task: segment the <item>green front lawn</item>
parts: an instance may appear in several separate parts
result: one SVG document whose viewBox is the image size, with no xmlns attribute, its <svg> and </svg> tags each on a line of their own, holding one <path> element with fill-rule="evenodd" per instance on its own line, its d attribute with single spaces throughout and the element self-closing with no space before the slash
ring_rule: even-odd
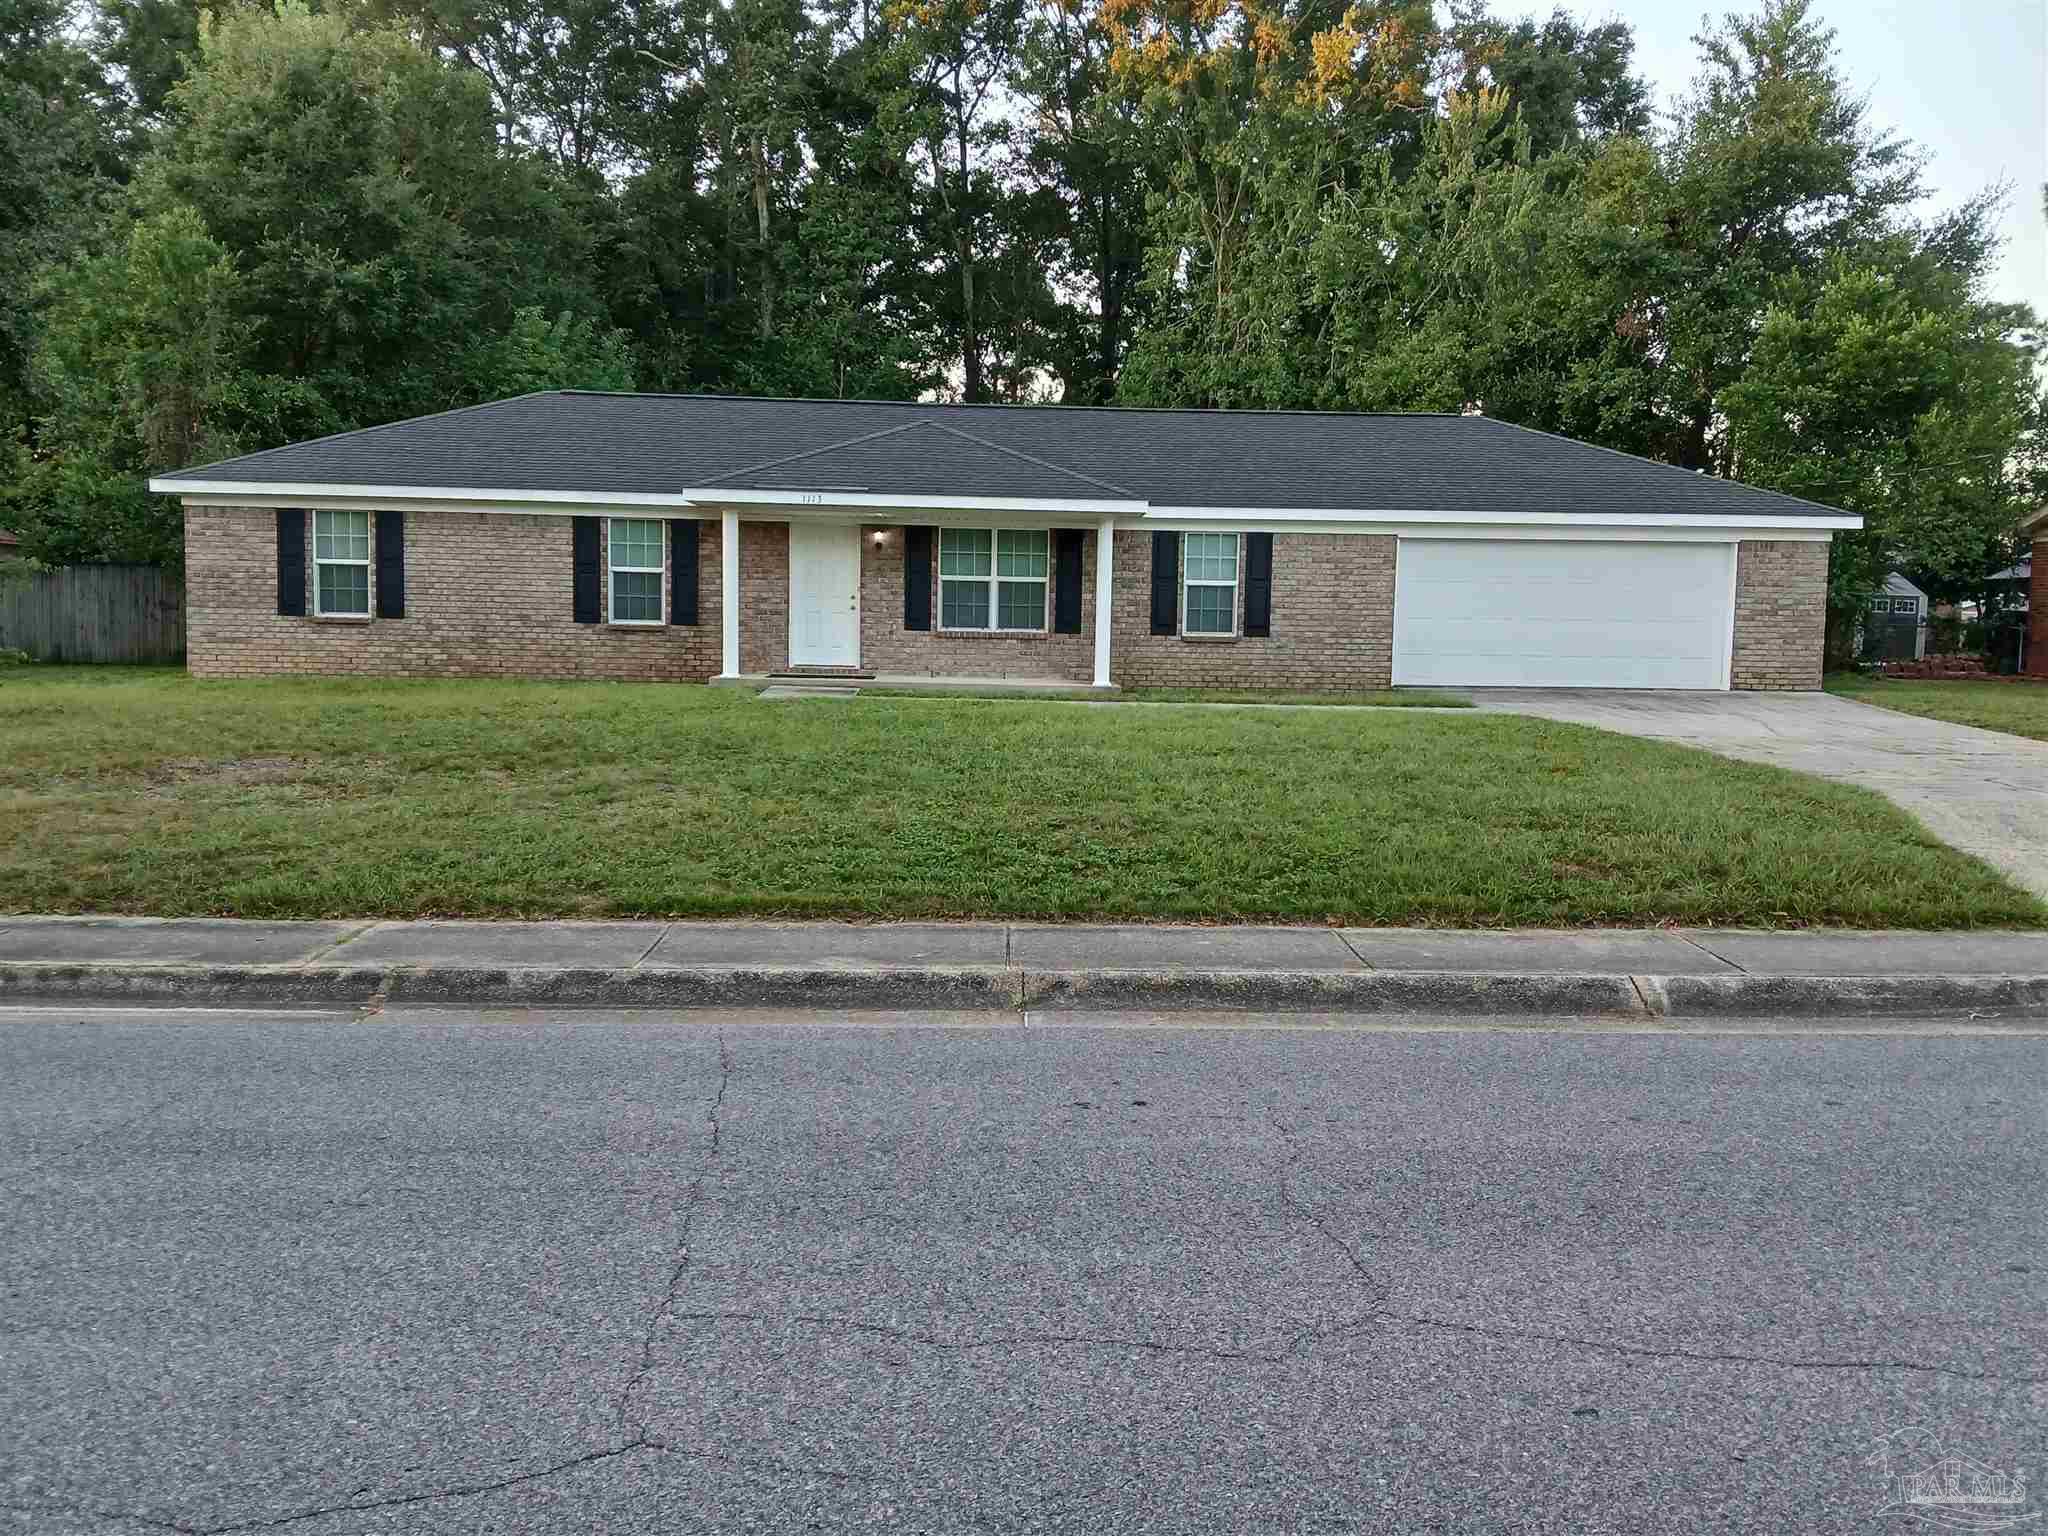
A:
<svg viewBox="0 0 2048 1536">
<path fill-rule="evenodd" d="M 1931 926 L 2048 923 L 2048 911 L 1978 864 L 1938 844 L 1875 795 L 1777 770 L 1567 725 L 1493 714 L 1067 709 L 972 701 L 762 701 L 739 691 L 668 685 L 360 681 L 196 683 L 177 673 L 30 667 L 0 673 L 0 910 L 265 915 L 737 915 L 1145 917 L 1457 924 L 1682 922 Z"/>
<path fill-rule="evenodd" d="M 2048 683 L 2027 681 L 1920 680 L 1883 678 L 1853 673 L 1830 674 L 1825 685 L 1828 691 L 1861 702 L 1911 714 L 2048 741 Z"/>
</svg>

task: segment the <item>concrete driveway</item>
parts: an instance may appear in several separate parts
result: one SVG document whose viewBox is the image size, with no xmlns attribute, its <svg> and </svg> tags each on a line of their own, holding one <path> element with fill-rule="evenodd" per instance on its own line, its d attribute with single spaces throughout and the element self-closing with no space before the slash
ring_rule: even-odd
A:
<svg viewBox="0 0 2048 1536">
<path fill-rule="evenodd" d="M 1940 839 L 1989 863 L 2038 896 L 2048 897 L 2048 743 L 1867 706 L 1823 693 L 1716 693 L 1501 689 L 1468 691 L 1481 709 L 1531 715 L 1703 748 L 1729 757 L 1771 764 L 1875 790 L 1918 818 Z"/>
</svg>

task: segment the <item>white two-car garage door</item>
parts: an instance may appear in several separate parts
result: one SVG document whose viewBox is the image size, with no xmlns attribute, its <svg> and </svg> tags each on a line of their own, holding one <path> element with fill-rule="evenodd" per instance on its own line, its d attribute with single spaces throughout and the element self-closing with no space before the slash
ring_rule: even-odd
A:
<svg viewBox="0 0 2048 1536">
<path fill-rule="evenodd" d="M 1420 539 L 1402 538 L 1398 544 L 1392 674 L 1395 685 L 1720 689 L 1728 687 L 1735 546 L 1731 543 Z"/>
</svg>

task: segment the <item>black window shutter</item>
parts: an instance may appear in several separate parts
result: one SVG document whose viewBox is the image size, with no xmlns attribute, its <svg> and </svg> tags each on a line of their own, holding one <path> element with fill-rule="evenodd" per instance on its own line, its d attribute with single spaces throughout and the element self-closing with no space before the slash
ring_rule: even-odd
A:
<svg viewBox="0 0 2048 1536">
<path fill-rule="evenodd" d="M 931 603 L 933 529 L 927 526 L 912 526 L 904 528 L 904 629 L 912 631 L 929 631 L 932 626 Z"/>
<path fill-rule="evenodd" d="M 1081 632 L 1081 614 L 1084 531 L 1076 529 L 1059 529 L 1054 531 L 1055 554 L 1054 633 L 1077 634 Z"/>
<path fill-rule="evenodd" d="M 1255 532 L 1244 535 L 1245 581 L 1243 607 L 1243 634 L 1248 637 L 1265 637 L 1271 635 L 1271 603 L 1273 534 L 1265 532 Z"/>
<path fill-rule="evenodd" d="M 278 612 L 283 615 L 304 616 L 306 612 L 306 568 L 305 549 L 307 514 L 303 509 L 280 508 L 276 513 L 277 579 Z"/>
<path fill-rule="evenodd" d="M 398 619 L 405 615 L 404 512 L 397 510 L 379 510 L 375 514 L 376 608 L 379 617 Z"/>
<path fill-rule="evenodd" d="M 690 519 L 671 519 L 669 523 L 670 535 L 670 624 L 693 626 L 699 624 L 699 559 L 701 523 Z"/>
<path fill-rule="evenodd" d="M 599 571 L 599 519 L 595 517 L 574 517 L 572 521 L 573 579 L 573 616 L 576 623 L 593 624 L 599 622 L 601 609 Z"/>
<path fill-rule="evenodd" d="M 1178 628 L 1178 602 L 1180 534 L 1171 532 L 1153 532 L 1152 539 L 1151 601 L 1150 633 L 1154 635 L 1174 635 Z"/>
</svg>

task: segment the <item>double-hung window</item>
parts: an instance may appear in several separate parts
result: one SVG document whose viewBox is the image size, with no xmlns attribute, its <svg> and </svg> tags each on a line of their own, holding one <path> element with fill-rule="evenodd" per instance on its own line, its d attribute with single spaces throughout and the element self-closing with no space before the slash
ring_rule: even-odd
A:
<svg viewBox="0 0 2048 1536">
<path fill-rule="evenodd" d="M 947 630 L 1043 631 L 1046 626 L 1050 534 L 1041 530 L 940 529 L 940 626 Z"/>
<path fill-rule="evenodd" d="M 314 511 L 315 614 L 319 616 L 368 617 L 370 613 L 370 514 L 366 511 L 320 511 Z"/>
<path fill-rule="evenodd" d="M 663 524 L 660 520 L 612 518 L 608 523 L 608 551 L 610 582 L 610 622 L 617 624 L 658 624 L 662 623 Z"/>
<path fill-rule="evenodd" d="M 1239 539 L 1237 534 L 1189 533 L 1183 536 L 1184 562 L 1183 634 L 1195 635 L 1230 635 L 1235 633 L 1239 574 Z"/>
</svg>

